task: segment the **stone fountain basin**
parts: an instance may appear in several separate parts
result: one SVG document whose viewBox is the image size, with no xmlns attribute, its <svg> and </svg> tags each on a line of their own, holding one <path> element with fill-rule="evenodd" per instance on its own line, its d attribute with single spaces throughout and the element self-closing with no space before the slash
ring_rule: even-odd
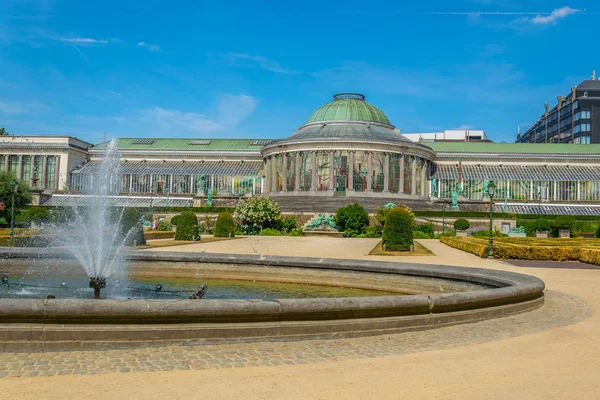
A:
<svg viewBox="0 0 600 400">
<path fill-rule="evenodd" d="M 426 293 L 400 296 L 261 300 L 113 300 L 59 299 L 42 300 L 32 299 L 0 299 L 0 348 L 6 351 L 76 348 L 120 347 L 221 342 L 225 341 L 307 337 L 319 338 L 368 335 L 430 328 L 503 316 L 536 308 L 543 304 L 544 281 L 532 276 L 488 269 L 357 260 L 222 254 L 153 252 L 136 251 L 124 254 L 130 261 L 142 262 L 151 270 L 155 264 L 168 276 L 161 263 L 168 262 L 180 273 L 183 268 L 200 270 L 208 265 L 218 265 L 231 270 L 242 269 L 265 273 L 303 271 L 306 276 L 330 276 L 332 282 L 337 278 L 330 273 L 352 274 L 353 278 L 363 276 L 371 289 L 389 290 L 395 278 L 408 283 L 402 290 L 431 281 Z M 59 249 L 24 249 L 0 249 L 0 258 L 70 258 L 69 253 Z"/>
</svg>

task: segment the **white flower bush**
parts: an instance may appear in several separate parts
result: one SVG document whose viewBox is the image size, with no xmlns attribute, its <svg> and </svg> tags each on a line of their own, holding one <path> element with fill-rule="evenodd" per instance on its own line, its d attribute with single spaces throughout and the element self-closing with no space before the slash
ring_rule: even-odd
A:
<svg viewBox="0 0 600 400">
<path fill-rule="evenodd" d="M 266 197 L 254 197 L 243 199 L 237 206 L 234 212 L 234 217 L 238 222 L 245 233 L 252 234 L 257 234 L 262 228 L 271 228 L 280 229 L 281 222 L 280 207 L 278 203 Z"/>
</svg>

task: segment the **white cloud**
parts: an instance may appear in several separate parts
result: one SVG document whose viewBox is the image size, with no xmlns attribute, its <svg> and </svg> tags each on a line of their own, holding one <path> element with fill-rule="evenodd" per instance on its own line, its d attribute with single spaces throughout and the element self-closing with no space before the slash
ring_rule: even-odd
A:
<svg viewBox="0 0 600 400">
<path fill-rule="evenodd" d="M 467 124 L 463 124 L 458 127 L 452 129 L 454 130 L 472 130 L 473 128 L 473 126 Z"/>
<path fill-rule="evenodd" d="M 223 95 L 217 107 L 218 113 L 218 119 L 219 123 L 225 126 L 234 126 L 246 118 L 253 113 L 258 102 L 257 99 L 251 96 L 241 94 L 239 95 Z"/>
<path fill-rule="evenodd" d="M 166 109 L 159 107 L 153 107 L 153 108 L 142 110 L 140 120 L 154 123 L 163 130 L 168 130 L 176 134 L 178 130 L 183 130 L 200 134 L 204 134 L 225 129 L 222 125 L 210 119 L 204 114 L 183 111 L 171 109 Z"/>
<path fill-rule="evenodd" d="M 299 74 L 302 72 L 284 68 L 279 62 L 267 58 L 262 56 L 253 56 L 248 54 L 236 53 L 227 53 L 226 56 L 232 61 L 238 65 L 244 67 L 258 68 L 263 70 L 277 73 L 290 74 Z"/>
<path fill-rule="evenodd" d="M 65 42 L 76 44 L 106 44 L 109 42 L 106 40 L 99 40 L 91 38 L 85 38 L 77 37 L 75 38 L 61 38 L 60 41 Z"/>
<path fill-rule="evenodd" d="M 153 44 L 149 44 L 145 42 L 141 41 L 139 42 L 138 42 L 137 46 L 145 48 L 149 51 L 154 52 L 158 52 L 162 51 L 160 47 L 160 46 Z"/>
<path fill-rule="evenodd" d="M 49 107 L 44 104 L 37 102 L 22 103 L 9 101 L 0 101 L 0 114 L 27 114 L 44 111 Z"/>
<path fill-rule="evenodd" d="M 566 6 L 554 10 L 550 15 L 542 16 L 544 15 L 538 15 L 531 20 L 532 23 L 539 24 L 546 24 L 555 23 L 557 20 L 565 18 L 570 15 L 575 14 L 581 12 L 581 10 L 571 8 Z"/>
</svg>

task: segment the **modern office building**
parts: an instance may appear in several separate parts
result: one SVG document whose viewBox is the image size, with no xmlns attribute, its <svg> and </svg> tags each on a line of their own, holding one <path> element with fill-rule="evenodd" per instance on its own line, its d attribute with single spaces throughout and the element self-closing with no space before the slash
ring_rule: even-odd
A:
<svg viewBox="0 0 600 400">
<path fill-rule="evenodd" d="M 302 126 L 290 136 L 280 139 L 140 138 L 121 138 L 118 143 L 120 155 L 120 180 L 113 185 L 115 206 L 201 206 L 212 200 L 212 205 L 234 205 L 244 196 L 268 196 L 279 202 L 283 210 L 300 211 L 333 211 L 341 205 L 358 202 L 370 210 L 389 202 L 407 204 L 416 209 L 440 209 L 439 202 L 458 202 L 467 207 L 488 207 L 487 186 L 491 180 L 496 184 L 496 209 L 517 212 L 547 214 L 600 214 L 600 144 L 546 143 L 502 143 L 442 140 L 414 142 L 402 135 L 381 110 L 356 93 L 341 93 L 315 111 Z M 94 183 L 108 143 L 94 145 L 69 137 L 26 137 L 11 136 L 0 139 L 0 169 L 8 170 L 44 194 L 39 201 L 46 205 L 73 204 L 73 198 L 83 198 Z M 582 100 L 583 94 L 575 100 L 575 111 L 591 107 L 590 121 L 594 115 L 594 106 Z M 589 89 L 586 97 L 591 98 L 594 91 Z"/>
<path fill-rule="evenodd" d="M 516 143 L 564 143 L 581 144 L 600 143 L 600 81 L 593 72 L 592 79 L 581 82 L 577 87 L 573 87 L 567 96 L 557 96 L 557 104 L 552 107 L 545 103 L 545 113 L 528 129 L 524 133 L 518 132 Z"/>
</svg>

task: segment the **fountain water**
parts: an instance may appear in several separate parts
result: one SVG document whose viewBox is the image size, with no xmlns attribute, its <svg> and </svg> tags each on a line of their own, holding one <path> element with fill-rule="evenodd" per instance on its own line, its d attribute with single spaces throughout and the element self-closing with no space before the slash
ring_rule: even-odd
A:
<svg viewBox="0 0 600 400">
<path fill-rule="evenodd" d="M 120 154 L 118 150 L 118 139 L 112 139 L 109 143 L 105 154 L 98 168 L 93 174 L 89 192 L 85 197 L 84 208 L 75 202 L 81 199 L 73 196 L 71 207 L 73 211 L 73 219 L 64 226 L 54 226 L 58 231 L 58 243 L 68 248 L 84 269 L 90 279 L 89 286 L 94 289 L 95 298 L 99 298 L 101 289 L 106 288 L 106 279 L 117 272 L 124 275 L 126 263 L 120 256 L 123 245 L 135 231 L 135 227 L 126 232 L 121 230 L 121 221 L 124 209 L 115 213 L 114 198 L 109 195 L 118 194 L 120 185 Z"/>
</svg>

